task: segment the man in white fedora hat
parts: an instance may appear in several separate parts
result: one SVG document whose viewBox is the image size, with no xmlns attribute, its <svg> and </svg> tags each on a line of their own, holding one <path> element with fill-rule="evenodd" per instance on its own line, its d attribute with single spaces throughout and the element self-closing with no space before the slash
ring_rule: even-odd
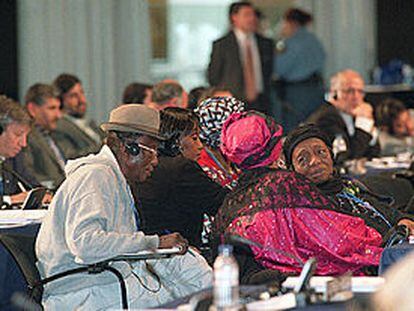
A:
<svg viewBox="0 0 414 311">
<path fill-rule="evenodd" d="M 85 265 L 102 261 L 121 254 L 160 248 L 181 247 L 183 254 L 169 259 L 142 261 L 134 263 L 118 262 L 114 264 L 123 274 L 127 287 L 129 308 L 143 308 L 155 306 L 210 286 L 212 282 L 211 268 L 199 254 L 187 254 L 188 242 L 177 233 L 161 236 L 144 234 L 140 229 L 141 218 L 129 187 L 138 181 L 143 182 L 151 173 L 157 162 L 157 151 L 158 141 L 164 139 L 159 135 L 160 123 L 159 112 L 143 105 L 130 104 L 120 106 L 111 112 L 109 121 L 100 126 L 106 133 L 106 143 L 97 154 L 71 161 L 66 166 L 66 179 L 57 192 L 51 204 L 48 214 L 43 221 L 36 243 L 39 271 L 42 278 Z M 45 286 L 43 301 L 45 308 L 53 310 L 89 310 L 121 308 L 119 284 L 115 276 L 107 271 L 99 274 L 77 274 L 54 281 Z"/>
</svg>

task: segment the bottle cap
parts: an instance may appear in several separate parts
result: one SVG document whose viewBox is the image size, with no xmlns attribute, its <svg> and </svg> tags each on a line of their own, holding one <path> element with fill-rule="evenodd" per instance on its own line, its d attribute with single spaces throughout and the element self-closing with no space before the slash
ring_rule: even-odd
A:
<svg viewBox="0 0 414 311">
<path fill-rule="evenodd" d="M 218 251 L 219 249 L 219 254 L 229 255 L 230 254 L 233 252 L 233 246 L 228 244 L 223 244 L 219 246 Z"/>
</svg>

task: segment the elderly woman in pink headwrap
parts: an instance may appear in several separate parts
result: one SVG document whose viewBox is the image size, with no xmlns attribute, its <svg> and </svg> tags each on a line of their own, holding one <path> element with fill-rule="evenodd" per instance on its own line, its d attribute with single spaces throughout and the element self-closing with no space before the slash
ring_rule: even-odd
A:
<svg viewBox="0 0 414 311">
<path fill-rule="evenodd" d="M 346 215 L 335 210 L 334 204 L 321 194 L 316 187 L 304 178 L 294 172 L 277 169 L 274 165 L 282 150 L 282 128 L 271 118 L 255 112 L 234 113 L 223 126 L 221 137 L 221 150 L 225 156 L 243 170 L 236 190 L 227 196 L 217 216 L 217 225 L 219 233 L 236 234 L 263 245 L 263 248 L 253 246 L 252 251 L 256 261 L 266 268 L 275 269 L 281 272 L 297 274 L 301 271 L 302 263 L 311 257 L 316 257 L 317 261 L 316 275 L 339 275 L 349 271 L 356 275 L 364 274 L 367 267 L 378 265 L 381 252 L 382 236 L 374 229 L 368 227 L 362 219 Z"/>
</svg>

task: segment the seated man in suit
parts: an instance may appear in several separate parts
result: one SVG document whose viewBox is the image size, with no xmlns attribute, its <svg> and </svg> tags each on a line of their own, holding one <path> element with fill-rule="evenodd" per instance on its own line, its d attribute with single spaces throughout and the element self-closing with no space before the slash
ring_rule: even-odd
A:
<svg viewBox="0 0 414 311">
<path fill-rule="evenodd" d="M 345 160 L 367 157 L 368 158 L 378 156 L 380 151 L 378 140 L 378 131 L 374 124 L 373 108 L 370 104 L 364 101 L 364 81 L 358 73 L 352 70 L 344 70 L 334 75 L 331 79 L 330 83 L 329 102 L 325 102 L 317 111 L 310 116 L 307 122 L 316 124 L 327 134 L 333 146 L 333 150 L 337 163 L 341 163 Z"/>
<path fill-rule="evenodd" d="M 87 109 L 87 102 L 81 82 L 78 77 L 70 74 L 61 74 L 55 79 L 54 84 L 59 93 L 59 96 L 63 110 L 63 116 L 58 122 L 56 130 L 52 134 L 52 136 L 62 150 L 67 159 L 75 158 L 97 152 L 100 148 L 102 143 L 103 133 L 98 127 L 93 120 L 88 120 L 85 116 Z"/>
<path fill-rule="evenodd" d="M 36 181 L 27 173 L 21 160 L 21 155 L 20 151 L 27 146 L 27 136 L 31 129 L 32 123 L 32 119 L 25 109 L 18 103 L 11 99 L 1 95 L 0 98 L 0 203 L 0 207 L 10 205 L 21 204 L 27 196 L 27 190 L 37 184 Z"/>
<path fill-rule="evenodd" d="M 182 255 L 168 259 L 141 261 L 128 263 L 122 261 L 111 265 L 121 271 L 127 287 L 129 307 L 132 309 L 156 306 L 210 286 L 212 282 L 212 271 L 201 255 L 186 252 L 189 242 L 176 233 L 161 236 L 155 235 L 145 235 L 142 231 L 142 219 L 137 209 L 140 203 L 135 201 L 131 191 L 131 186 L 148 178 L 158 163 L 156 150 L 158 145 L 160 124 L 160 112 L 139 104 L 120 105 L 110 113 L 109 122 L 102 124 L 102 128 L 107 134 L 106 143 L 98 153 L 71 161 L 66 167 L 66 179 L 55 195 L 48 213 L 44 219 L 36 243 L 36 251 L 40 276 L 45 277 L 87 264 L 91 264 L 123 254 L 161 248 L 180 247 Z M 94 310 L 121 309 L 120 300 L 119 285 L 116 278 L 109 271 L 94 275 L 86 274 L 77 274 L 54 281 L 45 287 L 43 302 L 45 309 Z"/>
<path fill-rule="evenodd" d="M 50 85 L 37 83 L 29 88 L 25 96 L 25 102 L 27 110 L 34 120 L 35 124 L 34 128 L 28 137 L 28 145 L 24 152 L 24 163 L 30 174 L 36 178 L 42 185 L 50 189 L 57 188 L 64 179 L 64 168 L 66 159 L 62 151 L 50 135 L 57 127 L 57 122 L 62 116 L 60 108 L 60 104 L 57 93 L 54 87 Z"/>
</svg>

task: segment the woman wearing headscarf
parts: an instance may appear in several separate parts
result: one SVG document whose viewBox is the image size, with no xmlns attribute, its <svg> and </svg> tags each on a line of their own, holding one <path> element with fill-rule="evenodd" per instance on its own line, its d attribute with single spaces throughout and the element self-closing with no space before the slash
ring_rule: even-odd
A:
<svg viewBox="0 0 414 311">
<path fill-rule="evenodd" d="M 200 138 L 203 142 L 205 147 L 201 153 L 200 157 L 197 161 L 204 171 L 212 180 L 229 189 L 233 189 L 237 183 L 238 173 L 232 164 L 224 158 L 219 148 L 221 130 L 224 123 L 231 114 L 245 110 L 245 104 L 233 97 L 212 97 L 202 101 L 194 111 L 199 119 L 200 134 Z"/>
<path fill-rule="evenodd" d="M 198 120 L 194 113 L 188 110 L 180 108 L 167 108 L 162 110 L 160 132 L 169 139 L 161 143 L 159 149 L 160 154 L 159 163 L 152 175 L 147 181 L 139 186 L 137 198 L 141 203 L 141 209 L 144 222 L 143 226 L 145 232 L 163 234 L 170 232 L 178 232 L 189 241 L 190 245 L 200 247 L 203 224 L 203 214 L 215 215 L 225 196 L 228 191 L 209 179 L 196 162 L 199 157 L 203 146 L 199 139 Z"/>
<path fill-rule="evenodd" d="M 296 128 L 288 135 L 284 143 L 284 148 L 285 162 L 288 168 L 293 170 L 307 177 L 310 181 L 314 182 L 319 190 L 332 202 L 334 210 L 363 219 L 367 225 L 375 229 L 385 238 L 392 228 L 397 225 L 405 225 L 414 232 L 414 224 L 412 220 L 413 216 L 408 215 L 401 212 L 395 208 L 389 206 L 390 201 L 388 197 L 384 197 L 373 192 L 360 181 L 339 175 L 334 169 L 332 147 L 330 140 L 317 126 L 310 124 Z"/>
<path fill-rule="evenodd" d="M 316 275 L 339 275 L 349 271 L 356 275 L 363 274 L 365 267 L 378 265 L 381 252 L 381 235 L 375 230 L 367 226 L 362 219 L 346 215 L 332 210 L 332 203 L 320 193 L 318 189 L 304 178 L 294 172 L 276 169 L 274 165 L 282 150 L 282 129 L 272 118 L 253 112 L 233 114 L 224 124 L 221 137 L 222 142 L 221 149 L 224 155 L 242 170 L 238 185 L 234 191 L 227 196 L 216 217 L 218 230 L 221 234 L 235 234 L 262 245 L 264 248 L 252 247 L 255 260 L 265 267 L 287 273 L 299 273 L 305 261 L 312 257 L 317 259 Z"/>
</svg>

